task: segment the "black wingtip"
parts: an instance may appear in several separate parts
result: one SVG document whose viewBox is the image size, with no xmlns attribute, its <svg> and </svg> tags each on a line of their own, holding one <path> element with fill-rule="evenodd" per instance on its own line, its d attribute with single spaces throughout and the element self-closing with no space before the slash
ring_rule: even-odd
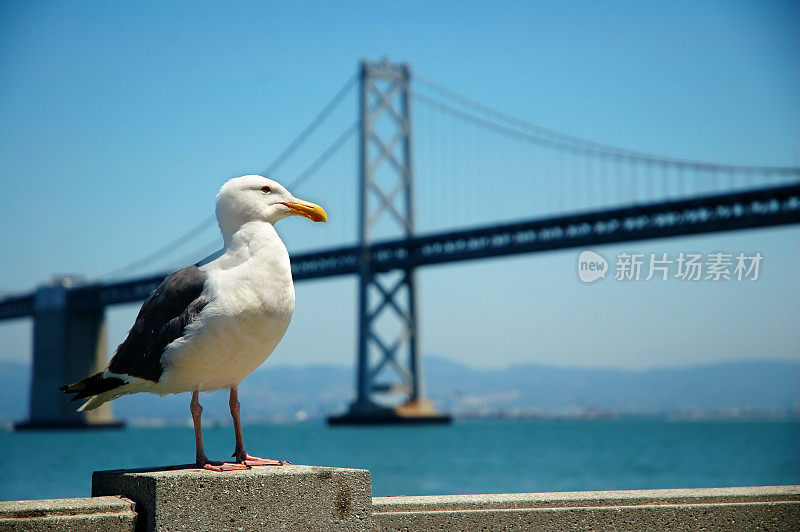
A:
<svg viewBox="0 0 800 532">
<path fill-rule="evenodd" d="M 116 377 L 105 378 L 102 371 L 83 379 L 72 384 L 59 386 L 59 390 L 69 394 L 76 394 L 70 398 L 72 402 L 105 392 L 120 386 L 126 384 L 126 381 Z"/>
</svg>

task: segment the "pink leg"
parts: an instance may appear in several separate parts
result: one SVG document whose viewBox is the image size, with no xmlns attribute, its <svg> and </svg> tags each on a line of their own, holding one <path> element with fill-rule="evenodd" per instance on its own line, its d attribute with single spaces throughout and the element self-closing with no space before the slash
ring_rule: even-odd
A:
<svg viewBox="0 0 800 532">
<path fill-rule="evenodd" d="M 204 451 L 201 423 L 201 416 L 203 409 L 198 400 L 199 395 L 199 391 L 193 391 L 192 398 L 190 404 L 190 409 L 193 421 L 196 443 L 196 466 L 213 471 L 227 471 L 244 469 L 248 469 L 247 465 L 236 463 L 232 463 L 213 461 L 208 460 Z"/>
<path fill-rule="evenodd" d="M 238 463 L 248 466 L 278 466 L 288 464 L 288 462 L 251 456 L 245 450 L 243 441 L 243 437 L 240 419 L 240 404 L 238 400 L 238 388 L 235 386 L 230 389 L 229 405 L 235 431 L 236 447 L 233 455 L 236 459 Z"/>
</svg>

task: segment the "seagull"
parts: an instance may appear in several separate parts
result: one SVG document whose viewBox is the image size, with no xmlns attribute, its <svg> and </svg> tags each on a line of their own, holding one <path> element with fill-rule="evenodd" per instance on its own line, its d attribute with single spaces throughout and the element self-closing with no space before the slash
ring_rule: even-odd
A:
<svg viewBox="0 0 800 532">
<path fill-rule="evenodd" d="M 211 471 L 226 471 L 266 465 L 283 465 L 283 461 L 253 457 L 245 451 L 241 425 L 238 384 L 265 361 L 281 340 L 288 327 L 294 309 L 295 295 L 288 252 L 273 224 L 295 214 L 317 222 L 327 222 L 327 213 L 319 205 L 298 199 L 279 183 L 258 175 L 247 175 L 227 180 L 216 197 L 216 216 L 224 243 L 223 248 L 204 260 L 170 274 L 144 302 L 130 331 L 104 370 L 59 389 L 73 395 L 72 400 L 87 399 L 78 411 L 91 410 L 122 395 L 144 392 L 160 394 L 191 392 L 190 410 L 194 424 L 197 466 Z M 199 393 L 229 388 L 229 404 L 236 440 L 233 462 L 210 461 L 206 456 L 203 445 Z"/>
</svg>

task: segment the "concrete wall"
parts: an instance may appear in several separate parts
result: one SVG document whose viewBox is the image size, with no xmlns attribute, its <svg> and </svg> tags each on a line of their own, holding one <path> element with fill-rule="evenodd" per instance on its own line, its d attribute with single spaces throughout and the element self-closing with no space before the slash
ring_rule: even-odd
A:
<svg viewBox="0 0 800 532">
<path fill-rule="evenodd" d="M 600 530 L 631 531 L 694 530 L 719 531 L 800 531 L 800 486 L 628 491 L 614 491 L 371 498 L 371 474 L 365 470 L 287 465 L 278 467 L 259 467 L 246 471 L 215 473 L 188 466 L 137 470 L 96 472 L 93 477 L 93 498 L 40 501 L 0 502 L 0 531 L 85 530 L 133 531 L 145 531 L 189 530 L 198 531 L 279 530 L 406 531 L 532 530 L 543 531 Z"/>
<path fill-rule="evenodd" d="M 558 531 L 587 530 L 644 531 L 679 530 L 732 531 L 800 531 L 800 486 L 764 487 L 663 490 L 577 492 L 488 495 L 404 497 L 381 497 L 373 499 L 373 529 L 377 531 L 402 531 L 517 530 Z"/>
<path fill-rule="evenodd" d="M 42 532 L 46 531 L 59 532 L 134 532 L 137 517 L 133 502 L 120 496 L 109 496 L 107 497 L 21 501 L 0 502 L 0 531 L 29 532 Z"/>
</svg>

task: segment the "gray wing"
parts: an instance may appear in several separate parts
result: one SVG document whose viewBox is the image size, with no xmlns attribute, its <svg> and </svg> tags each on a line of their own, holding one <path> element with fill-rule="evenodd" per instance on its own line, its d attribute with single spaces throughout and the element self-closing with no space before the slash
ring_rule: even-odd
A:
<svg viewBox="0 0 800 532">
<path fill-rule="evenodd" d="M 166 346 L 183 335 L 186 327 L 208 303 L 209 299 L 202 294 L 207 275 L 194 264 L 170 274 L 143 304 L 134 324 L 125 340 L 118 348 L 109 365 L 109 371 L 118 374 L 124 374 L 152 381 L 157 383 L 164 369 L 161 363 L 161 357 Z"/>
</svg>

